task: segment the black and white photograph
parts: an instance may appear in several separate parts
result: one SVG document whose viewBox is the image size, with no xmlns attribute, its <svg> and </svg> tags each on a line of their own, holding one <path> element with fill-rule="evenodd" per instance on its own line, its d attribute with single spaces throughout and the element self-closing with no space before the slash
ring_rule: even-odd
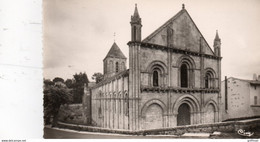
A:
<svg viewBox="0 0 260 142">
<path fill-rule="evenodd" d="M 44 0 L 43 4 L 44 12 L 43 38 L 44 44 L 44 121 L 45 125 L 44 134 L 45 138 L 99 138 L 188 138 L 192 137 L 201 138 L 258 138 L 260 134 L 260 93 L 259 52 L 254 52 L 259 44 L 257 33 L 260 29 L 257 25 L 259 24 L 259 2 L 254 0 L 250 3 L 242 1 L 229 1 L 225 2 L 221 1 L 202 2 L 182 1 L 92 1 Z M 93 132 L 93 136 L 89 133 L 85 134 L 61 133 L 58 128 L 83 131 Z M 109 136 L 105 134 L 119 134 Z M 99 133 L 98 137 L 94 133 Z"/>
<path fill-rule="evenodd" d="M 27 22 L 32 26 L 41 28 L 42 66 L 20 66 L 23 68 L 41 71 L 36 78 L 30 77 L 25 80 L 36 80 L 42 84 L 42 89 L 37 95 L 42 103 L 40 109 L 42 116 L 40 125 L 43 139 L 182 139 L 240 139 L 257 142 L 260 137 L 260 9 L 260 0 L 214 0 L 210 1 L 204 0 L 123 0 L 42 0 L 41 7 L 41 22 L 29 21 L 22 21 L 25 26 Z M 6 64 L 3 59 L 0 67 L 15 66 L 20 65 Z M 0 73 L 0 80 L 6 78 L 5 73 Z M 3 26 L 0 31 L 4 32 L 10 30 Z M 35 60 L 26 56 L 22 59 L 30 61 Z M 3 47 L 0 43 L 0 56 Z M 26 45 L 21 50 L 26 50 Z"/>
</svg>

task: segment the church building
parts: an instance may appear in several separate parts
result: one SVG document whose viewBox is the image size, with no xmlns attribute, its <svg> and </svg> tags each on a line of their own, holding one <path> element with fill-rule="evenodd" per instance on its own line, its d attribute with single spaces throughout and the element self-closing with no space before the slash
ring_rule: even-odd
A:
<svg viewBox="0 0 260 142">
<path fill-rule="evenodd" d="M 221 97 L 221 41 L 217 32 L 213 43 L 214 51 L 208 44 L 196 25 L 183 5 L 180 11 L 147 37 L 142 40 L 142 21 L 135 4 L 134 14 L 131 17 L 130 25 L 131 33 L 131 40 L 127 43 L 129 47 L 129 69 L 126 69 L 126 57 L 115 42 L 103 60 L 104 76 L 104 80 L 92 87 L 89 92 L 91 97 L 91 111 L 92 123 L 99 127 L 113 129 L 137 130 L 173 127 L 183 125 L 189 125 L 219 122 L 221 119 L 220 111 Z"/>
</svg>

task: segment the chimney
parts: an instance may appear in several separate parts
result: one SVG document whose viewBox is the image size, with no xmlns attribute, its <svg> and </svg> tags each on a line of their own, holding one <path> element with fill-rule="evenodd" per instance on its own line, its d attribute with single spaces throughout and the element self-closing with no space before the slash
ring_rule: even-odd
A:
<svg viewBox="0 0 260 142">
<path fill-rule="evenodd" d="M 227 76 L 225 76 L 225 110 L 228 110 L 228 101 L 227 103 L 228 99 L 228 89 L 227 91 L 228 87 L 227 80 Z"/>
</svg>

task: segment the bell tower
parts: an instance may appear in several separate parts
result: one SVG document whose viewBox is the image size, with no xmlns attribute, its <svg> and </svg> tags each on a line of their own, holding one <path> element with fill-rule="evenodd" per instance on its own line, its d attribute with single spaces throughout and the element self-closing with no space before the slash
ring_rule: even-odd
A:
<svg viewBox="0 0 260 142">
<path fill-rule="evenodd" d="M 125 67 L 126 59 L 127 59 L 116 43 L 114 42 L 108 53 L 104 59 L 103 62 L 103 66 L 104 78 L 107 78 L 113 76 L 118 73 L 123 71 L 126 70 L 126 65 Z"/>
</svg>

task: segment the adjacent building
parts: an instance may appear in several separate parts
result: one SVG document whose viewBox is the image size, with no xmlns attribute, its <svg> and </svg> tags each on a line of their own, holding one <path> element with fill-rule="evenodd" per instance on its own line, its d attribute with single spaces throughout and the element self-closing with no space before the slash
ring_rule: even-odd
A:
<svg viewBox="0 0 260 142">
<path fill-rule="evenodd" d="M 255 74 L 253 80 L 247 80 L 235 78 L 233 77 L 227 78 L 223 81 L 221 86 L 222 90 L 222 103 L 223 101 L 222 109 L 224 110 L 222 114 L 223 116 L 223 120 L 236 118 L 260 116 L 260 76 L 259 74 L 258 79 Z"/>
<path fill-rule="evenodd" d="M 113 43 L 112 47 L 103 61 L 104 75 L 104 80 L 95 85 L 89 90 L 87 95 L 91 96 L 91 111 L 92 123 L 99 127 L 114 129 L 122 129 L 135 130 L 173 127 L 181 125 L 187 125 L 217 122 L 221 120 L 220 110 L 221 98 L 221 41 L 217 32 L 214 40 L 213 51 L 195 24 L 184 5 L 180 11 L 147 37 L 142 40 L 142 21 L 136 5 L 130 23 L 131 39 L 128 43 L 129 49 L 129 69 L 126 69 L 126 57 L 121 51 L 117 44 Z"/>
</svg>

